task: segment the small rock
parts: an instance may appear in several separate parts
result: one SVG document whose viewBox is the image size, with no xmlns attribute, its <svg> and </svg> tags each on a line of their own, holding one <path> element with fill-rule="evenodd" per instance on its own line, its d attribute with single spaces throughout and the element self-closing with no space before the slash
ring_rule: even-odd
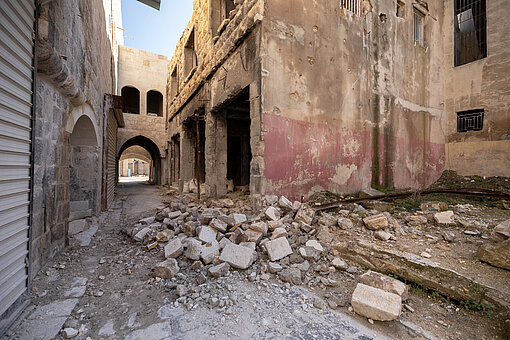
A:
<svg viewBox="0 0 510 340">
<path fill-rule="evenodd" d="M 478 231 L 464 230 L 464 234 L 471 236 L 481 236 L 481 233 Z"/>
<path fill-rule="evenodd" d="M 300 208 L 298 210 L 294 219 L 294 221 L 298 222 L 302 222 L 308 225 L 311 225 L 315 216 L 315 210 L 306 204 L 301 204 Z"/>
<path fill-rule="evenodd" d="M 430 258 L 433 256 L 427 252 L 424 251 L 419 255 L 425 258 Z"/>
<path fill-rule="evenodd" d="M 307 247 L 311 247 L 320 252 L 322 252 L 324 250 L 322 246 L 318 241 L 314 240 L 308 240 L 305 245 Z"/>
<path fill-rule="evenodd" d="M 277 263 L 271 262 L 269 262 L 268 265 L 268 272 L 273 274 L 278 272 L 282 270 L 283 269 L 281 265 Z"/>
<path fill-rule="evenodd" d="M 214 229 L 218 231 L 223 233 L 226 232 L 227 228 L 228 225 L 225 222 L 215 218 L 210 221 L 209 226 Z"/>
<path fill-rule="evenodd" d="M 280 213 L 278 209 L 272 206 L 271 206 L 267 208 L 265 212 L 265 215 L 269 220 L 276 221 L 280 218 Z"/>
<path fill-rule="evenodd" d="M 320 251 L 313 247 L 307 246 L 299 248 L 299 253 L 304 259 L 312 261 L 318 261 L 321 255 L 321 251 Z"/>
<path fill-rule="evenodd" d="M 212 263 L 215 257 L 219 256 L 220 252 L 219 243 L 215 240 L 214 240 L 210 243 L 206 243 L 206 244 L 202 246 L 200 256 L 202 260 L 206 265 Z"/>
<path fill-rule="evenodd" d="M 242 224 L 243 223 L 247 221 L 247 219 L 246 215 L 242 214 L 233 214 L 234 221 L 234 225 Z"/>
<path fill-rule="evenodd" d="M 269 238 L 272 240 L 282 237 L 287 237 L 288 235 L 288 234 L 285 228 L 276 228 L 272 233 L 271 237 Z"/>
<path fill-rule="evenodd" d="M 256 222 L 258 223 L 254 223 L 247 229 L 252 230 L 262 233 L 262 235 L 266 235 L 268 231 L 268 225 L 264 222 Z"/>
<path fill-rule="evenodd" d="M 266 194 L 265 199 L 267 205 L 272 205 L 276 203 L 277 203 L 278 199 L 278 196 L 274 195 L 267 195 Z"/>
<path fill-rule="evenodd" d="M 216 240 L 217 235 L 217 231 L 214 229 L 208 226 L 202 226 L 198 235 L 198 239 L 203 242 L 206 243 L 210 243 Z"/>
<path fill-rule="evenodd" d="M 173 230 L 165 229 L 165 230 L 158 232 L 158 234 L 156 236 L 156 241 L 160 243 L 167 242 L 172 238 L 174 237 L 175 233 Z"/>
<path fill-rule="evenodd" d="M 301 272 L 299 269 L 295 268 L 286 268 L 277 273 L 279 274 L 278 275 L 281 280 L 285 282 L 288 282 L 295 285 L 300 285 L 302 282 Z"/>
<path fill-rule="evenodd" d="M 260 241 L 263 235 L 261 232 L 255 230 L 249 229 L 245 231 L 245 235 L 247 236 L 247 241 L 245 242 L 252 242 L 256 244 L 257 243 Z"/>
<path fill-rule="evenodd" d="M 444 240 L 449 243 L 454 242 L 455 238 L 455 233 L 451 231 L 444 230 L 440 232 Z"/>
<path fill-rule="evenodd" d="M 344 271 L 347 270 L 348 266 L 348 265 L 346 262 L 339 258 L 334 258 L 332 262 L 331 263 L 336 269 Z"/>
<path fill-rule="evenodd" d="M 137 233 L 135 235 L 133 238 L 135 241 L 139 242 L 143 241 L 143 240 L 147 234 L 151 231 L 151 228 L 147 227 L 145 227 Z"/>
<path fill-rule="evenodd" d="M 376 238 L 383 241 L 387 241 L 392 238 L 392 234 L 386 232 L 382 230 L 376 230 L 374 234 L 375 238 Z"/>
<path fill-rule="evenodd" d="M 354 226 L 353 222 L 348 218 L 342 217 L 340 218 L 338 218 L 337 223 L 340 228 L 345 229 L 352 229 Z"/>
<path fill-rule="evenodd" d="M 155 220 L 155 216 L 150 216 L 152 217 L 143 218 L 145 219 L 140 219 L 139 222 L 144 224 L 148 225 L 152 224 Z"/>
<path fill-rule="evenodd" d="M 278 202 L 279 207 L 285 210 L 289 211 L 293 210 L 292 202 L 285 197 L 286 196 L 281 196 Z"/>
<path fill-rule="evenodd" d="M 324 225 L 328 227 L 331 227 L 336 225 L 338 220 L 337 219 L 337 218 L 327 213 L 323 213 L 319 219 L 318 222 L 319 224 Z"/>
<path fill-rule="evenodd" d="M 153 267 L 154 276 L 166 279 L 172 278 L 173 276 L 179 272 L 179 268 L 178 264 L 176 260 L 172 258 L 171 258 L 159 263 Z"/>
<path fill-rule="evenodd" d="M 230 265 L 227 263 L 225 262 L 218 265 L 211 267 L 208 271 L 210 275 L 216 278 L 218 278 L 222 276 L 226 276 L 229 272 L 230 268 Z"/>
<path fill-rule="evenodd" d="M 77 336 L 79 332 L 76 329 L 72 328 L 65 328 L 62 330 L 62 334 L 64 338 L 73 338 Z"/>
<path fill-rule="evenodd" d="M 439 224 L 446 225 L 455 224 L 454 216 L 455 216 L 453 211 L 447 211 L 443 212 L 439 212 L 434 214 L 434 220 Z"/>
</svg>

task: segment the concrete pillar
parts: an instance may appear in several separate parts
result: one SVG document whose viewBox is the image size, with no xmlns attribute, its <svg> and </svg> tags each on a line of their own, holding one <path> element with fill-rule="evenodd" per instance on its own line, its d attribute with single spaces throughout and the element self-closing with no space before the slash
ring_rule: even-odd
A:
<svg viewBox="0 0 510 340">
<path fill-rule="evenodd" d="M 206 153 L 206 183 L 209 187 L 210 193 L 209 191 L 208 196 L 215 197 L 221 197 L 227 193 L 227 183 L 226 179 L 227 171 L 227 124 L 225 112 L 212 113 L 208 112 L 206 118 L 206 143 L 205 147 Z"/>
</svg>

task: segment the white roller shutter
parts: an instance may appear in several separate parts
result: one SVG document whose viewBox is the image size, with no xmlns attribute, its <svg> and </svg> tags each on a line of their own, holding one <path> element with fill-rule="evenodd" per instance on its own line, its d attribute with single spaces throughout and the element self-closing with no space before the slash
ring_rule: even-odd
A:
<svg viewBox="0 0 510 340">
<path fill-rule="evenodd" d="M 27 261 L 29 242 L 29 225 L 31 142 L 33 63 L 33 36 L 35 7 L 34 0 L 0 0 L 0 334 L 2 330 L 2 325 L 12 311 L 8 309 L 26 292 L 28 279 Z"/>
</svg>

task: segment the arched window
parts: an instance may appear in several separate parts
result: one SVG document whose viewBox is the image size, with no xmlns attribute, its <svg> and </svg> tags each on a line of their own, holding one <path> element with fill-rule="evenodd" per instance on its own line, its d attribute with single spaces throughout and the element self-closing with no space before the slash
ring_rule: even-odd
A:
<svg viewBox="0 0 510 340">
<path fill-rule="evenodd" d="M 162 116 L 163 116 L 163 96 L 160 92 L 153 90 L 147 92 L 147 114 L 151 115 Z"/>
<path fill-rule="evenodd" d="M 124 105 L 123 111 L 124 113 L 139 114 L 140 112 L 140 91 L 137 89 L 133 87 L 129 86 L 126 86 L 122 88 L 121 93 L 123 100 L 123 107 Z"/>
</svg>

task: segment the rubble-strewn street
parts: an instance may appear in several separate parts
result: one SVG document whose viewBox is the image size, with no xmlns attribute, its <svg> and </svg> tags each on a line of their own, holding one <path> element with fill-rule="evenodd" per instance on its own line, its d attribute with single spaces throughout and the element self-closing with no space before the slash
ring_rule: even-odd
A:
<svg viewBox="0 0 510 340">
<path fill-rule="evenodd" d="M 417 209 L 381 202 L 350 204 L 328 212 L 317 212 L 313 209 L 325 196 L 316 196 L 316 203 L 291 202 L 284 197 L 266 196 L 258 208 L 254 210 L 244 194 L 234 193 L 227 198 L 196 203 L 192 194 L 183 195 L 144 184 L 123 184 L 113 208 L 73 237 L 69 248 L 41 271 L 34 281 L 33 306 L 26 310 L 26 318 L 7 334 L 12 339 L 89 338 L 163 339 L 219 338 L 375 339 L 394 338 L 498 339 L 508 335 L 509 272 L 480 262 L 476 258 L 476 247 L 487 242 L 494 225 L 510 217 L 508 210 L 491 207 L 491 202 L 452 205 L 442 202 L 423 204 Z M 456 274 L 438 290 L 433 281 L 438 277 L 426 269 L 412 271 L 405 262 L 388 255 L 393 253 L 403 257 L 414 255 L 415 267 L 419 263 Z M 462 278 L 476 281 L 476 289 L 471 290 L 468 285 L 455 289 Z M 496 230 L 499 237 L 505 238 L 508 231 L 504 222 Z M 394 279 L 396 270 L 402 279 L 413 276 L 412 285 Z M 96 221 L 98 228 L 89 245 L 86 237 L 95 231 Z M 378 271 L 392 273 L 389 277 L 375 272 L 379 265 Z M 443 221 L 444 214 L 451 220 Z M 471 299 L 461 298 L 473 294 Z"/>
</svg>

